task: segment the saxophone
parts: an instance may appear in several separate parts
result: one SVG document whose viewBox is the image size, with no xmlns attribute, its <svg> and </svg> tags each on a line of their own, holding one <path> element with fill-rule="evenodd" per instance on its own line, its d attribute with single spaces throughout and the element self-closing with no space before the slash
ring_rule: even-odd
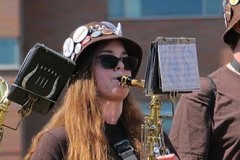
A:
<svg viewBox="0 0 240 160">
<path fill-rule="evenodd" d="M 9 88 L 8 84 L 5 79 L 3 79 L 0 75 L 0 144 L 3 138 L 4 131 L 3 127 L 6 127 L 13 130 L 17 130 L 19 126 L 22 119 L 30 115 L 31 112 L 32 111 L 27 108 L 24 108 L 24 107 L 17 112 L 22 115 L 20 117 L 20 118 L 16 127 L 12 127 L 4 124 L 4 121 L 6 116 L 5 114 L 9 111 L 9 107 L 11 103 L 11 102 L 7 97 L 9 92 Z"/>
<path fill-rule="evenodd" d="M 161 97 L 158 95 L 153 95 L 152 94 L 151 99 L 149 106 L 150 110 L 150 114 L 145 116 L 144 118 L 144 122 L 141 127 L 141 136 L 142 146 L 141 159 L 144 160 L 155 160 L 157 156 L 170 154 L 170 153 L 169 149 L 165 146 L 164 140 L 163 129 L 163 120 L 160 114 L 161 108 Z M 133 77 L 122 76 L 120 79 L 120 84 L 122 87 L 135 86 L 139 87 L 144 88 L 144 80 L 139 81 L 132 78 Z"/>
<path fill-rule="evenodd" d="M 9 88 L 6 81 L 2 78 L 0 76 L 0 142 L 2 141 L 4 129 L 3 130 L 3 126 L 6 126 L 2 123 L 4 123 L 5 115 L 6 112 L 8 112 L 8 106 L 10 105 L 10 101 L 7 99 L 7 95 L 9 91 Z"/>
</svg>

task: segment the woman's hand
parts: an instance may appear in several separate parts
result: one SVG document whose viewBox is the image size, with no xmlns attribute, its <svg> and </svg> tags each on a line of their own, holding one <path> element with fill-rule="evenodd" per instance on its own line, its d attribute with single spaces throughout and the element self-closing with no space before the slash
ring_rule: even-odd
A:
<svg viewBox="0 0 240 160">
<path fill-rule="evenodd" d="M 170 155 L 165 155 L 157 157 L 156 160 L 179 160 L 175 154 L 168 154 Z"/>
</svg>

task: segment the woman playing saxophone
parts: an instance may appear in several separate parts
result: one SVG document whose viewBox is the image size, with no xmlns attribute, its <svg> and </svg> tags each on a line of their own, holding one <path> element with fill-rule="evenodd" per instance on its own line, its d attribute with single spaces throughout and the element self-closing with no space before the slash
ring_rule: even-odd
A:
<svg viewBox="0 0 240 160">
<path fill-rule="evenodd" d="M 119 78 L 125 75 L 135 77 L 139 69 L 142 58 L 142 48 L 134 41 L 122 36 L 121 25 L 116 26 L 108 22 L 103 21 L 101 22 L 94 22 L 83 25 L 74 30 L 66 40 L 63 46 L 63 54 L 76 62 L 76 68 L 69 82 L 67 91 L 61 106 L 55 113 L 47 125 L 34 138 L 27 154 L 24 160 L 38 160 L 47 159 L 56 160 L 60 159 L 69 160 L 139 160 L 141 152 L 141 125 L 143 122 L 143 115 L 138 104 L 130 93 L 130 88 L 119 85 Z M 170 150 L 171 153 L 175 152 Z"/>
</svg>

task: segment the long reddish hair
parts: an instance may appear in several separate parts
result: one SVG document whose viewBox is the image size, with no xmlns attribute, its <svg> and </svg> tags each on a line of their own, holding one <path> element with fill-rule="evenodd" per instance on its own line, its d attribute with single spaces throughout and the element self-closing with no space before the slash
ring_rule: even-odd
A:
<svg viewBox="0 0 240 160">
<path fill-rule="evenodd" d="M 78 70 L 74 75 L 67 91 L 64 97 L 63 102 L 59 108 L 53 116 L 45 127 L 33 138 L 32 143 L 27 154 L 24 158 L 25 160 L 29 160 L 35 151 L 38 144 L 44 134 L 48 131 L 56 127 L 60 126 L 64 126 L 67 136 L 68 140 L 66 160 L 74 160 L 78 159 L 91 160 L 95 159 L 104 160 L 109 159 L 108 150 L 108 142 L 105 136 L 104 131 L 104 122 L 101 110 L 98 104 L 98 100 L 96 88 L 94 80 L 91 69 L 91 61 L 83 61 L 81 62 L 77 63 L 81 65 Z M 141 126 L 143 118 L 139 105 L 135 99 L 130 94 L 124 99 L 123 106 L 123 111 L 120 120 L 123 125 L 136 152 L 140 153 Z M 83 64 L 85 63 L 89 63 L 89 65 Z"/>
</svg>

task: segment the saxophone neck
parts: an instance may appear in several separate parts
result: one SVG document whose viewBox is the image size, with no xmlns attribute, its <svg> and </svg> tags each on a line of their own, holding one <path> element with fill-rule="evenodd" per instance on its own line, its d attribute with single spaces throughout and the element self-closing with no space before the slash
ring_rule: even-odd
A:
<svg viewBox="0 0 240 160">
<path fill-rule="evenodd" d="M 132 78 L 133 77 L 123 76 L 121 77 L 120 78 L 120 85 L 124 87 L 131 86 L 135 86 L 139 87 L 144 88 L 144 85 L 145 81 L 143 80 L 140 81 Z"/>
</svg>

